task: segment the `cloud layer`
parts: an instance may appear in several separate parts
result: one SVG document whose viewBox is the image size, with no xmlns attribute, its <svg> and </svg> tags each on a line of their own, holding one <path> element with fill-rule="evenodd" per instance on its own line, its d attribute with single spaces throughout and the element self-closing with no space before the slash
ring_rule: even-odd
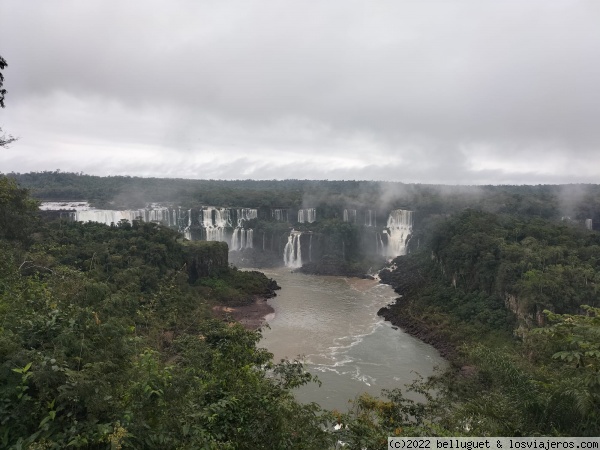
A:
<svg viewBox="0 0 600 450">
<path fill-rule="evenodd" d="M 600 3 L 593 1 L 486 2 L 465 0 L 408 2 L 318 1 L 176 1 L 166 2 L 70 1 L 40 2 L 33 8 L 16 0 L 7 0 L 0 5 L 2 54 L 10 65 L 5 71 L 8 107 L 0 112 L 0 126 L 21 140 L 0 153 L 0 171 L 71 170 L 97 174 L 119 174 L 208 178 L 303 178 L 356 179 L 470 184 L 515 183 L 596 182 L 600 179 L 600 27 Z"/>
</svg>

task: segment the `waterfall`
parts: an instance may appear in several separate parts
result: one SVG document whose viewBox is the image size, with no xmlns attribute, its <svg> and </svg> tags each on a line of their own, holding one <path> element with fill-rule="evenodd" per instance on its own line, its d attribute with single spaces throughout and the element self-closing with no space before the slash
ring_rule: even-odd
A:
<svg viewBox="0 0 600 450">
<path fill-rule="evenodd" d="M 202 217 L 202 226 L 205 228 L 213 227 L 212 211 L 212 207 L 208 209 L 204 209 L 201 211 Z"/>
<path fill-rule="evenodd" d="M 253 229 L 244 229 L 244 223 L 249 220 L 256 219 L 258 216 L 258 210 L 249 208 L 239 208 L 235 210 L 237 226 L 235 227 L 231 238 L 230 251 L 242 250 L 248 248 L 253 248 Z M 226 219 L 221 218 L 231 226 L 231 217 L 228 211 Z"/>
<path fill-rule="evenodd" d="M 246 239 L 245 243 L 246 247 L 244 248 L 253 248 L 253 231 L 252 229 L 248 229 L 247 231 L 246 229 Z"/>
<path fill-rule="evenodd" d="M 143 210 L 123 210 L 119 211 L 113 210 L 97 210 L 75 211 L 75 221 L 86 222 L 91 221 L 101 223 L 108 225 L 115 224 L 124 219 L 131 222 L 139 217 L 146 222 L 151 221 L 160 221 L 157 214 L 147 216 L 147 211 L 142 209 Z"/>
<path fill-rule="evenodd" d="M 226 208 L 213 208 L 215 212 L 215 226 L 222 228 L 228 227 L 232 227 L 231 219 L 230 214 L 230 210 Z"/>
<path fill-rule="evenodd" d="M 276 221 L 287 222 L 288 220 L 288 213 L 287 209 L 272 209 L 271 212 L 271 217 L 275 219 Z"/>
<path fill-rule="evenodd" d="M 236 211 L 237 218 L 236 216 L 238 226 L 242 226 L 244 222 L 249 220 L 256 219 L 258 216 L 258 210 L 256 209 L 244 208 L 238 208 Z"/>
<path fill-rule="evenodd" d="M 192 240 L 191 234 L 192 216 L 192 211 L 190 208 L 187 212 L 187 225 L 184 227 L 181 226 L 181 219 L 175 222 L 173 225 L 178 225 L 180 232 L 182 232 L 185 238 L 189 240 Z M 178 215 L 181 216 L 181 210 L 182 209 L 178 208 Z"/>
<path fill-rule="evenodd" d="M 302 266 L 301 243 L 301 235 L 303 234 L 292 229 L 289 236 L 288 235 L 288 240 L 285 246 L 283 255 L 284 263 L 286 267 L 294 268 L 298 268 Z"/>
<path fill-rule="evenodd" d="M 311 233 L 309 241 L 309 262 L 313 261 L 312 260 L 312 244 L 313 236 Z"/>
<path fill-rule="evenodd" d="M 239 246 L 238 245 L 240 228 L 235 228 L 232 235 L 230 247 L 230 251 L 235 251 L 239 250 Z"/>
<path fill-rule="evenodd" d="M 183 232 L 185 228 L 181 222 L 181 210 L 177 208 L 172 208 L 153 203 L 142 209 L 120 210 L 111 210 L 95 209 L 90 207 L 86 203 L 79 206 L 74 203 L 75 210 L 72 214 L 74 221 L 85 222 L 91 221 L 108 225 L 115 224 L 122 220 L 126 220 L 130 222 L 140 219 L 145 222 L 156 222 L 168 226 L 177 226 L 179 230 Z M 48 210 L 57 210 L 64 209 L 65 206 L 71 208 L 70 204 L 66 204 L 55 202 L 44 202 L 41 209 Z"/>
<path fill-rule="evenodd" d="M 388 243 L 386 253 L 388 257 L 393 257 L 406 254 L 406 247 L 410 235 L 412 231 L 413 215 L 412 211 L 398 209 L 390 212 L 387 224 L 387 230 L 383 231 L 388 233 Z"/>
<path fill-rule="evenodd" d="M 218 241 L 227 242 L 226 238 L 225 229 L 227 227 L 231 227 L 230 210 L 225 208 L 220 208 L 208 207 L 202 210 L 202 225 L 205 229 L 206 237 L 206 241 Z"/>
<path fill-rule="evenodd" d="M 245 229 L 240 227 L 236 227 L 233 231 L 231 240 L 230 251 L 235 251 L 242 250 L 248 248 L 253 248 L 253 229 Z"/>
<path fill-rule="evenodd" d="M 588 230 L 592 230 L 593 228 L 593 223 L 591 218 L 585 220 L 585 226 Z"/>
<path fill-rule="evenodd" d="M 385 246 L 380 233 L 376 233 L 375 235 L 376 245 L 376 254 L 378 254 L 382 256 L 386 256 L 386 251 Z"/>
<path fill-rule="evenodd" d="M 365 213 L 365 221 L 364 225 L 368 227 L 372 227 L 377 226 L 376 216 L 375 211 L 371 210 L 367 210 Z"/>
<path fill-rule="evenodd" d="M 357 211 L 354 209 L 350 210 L 346 209 L 344 209 L 343 216 L 343 221 L 345 222 L 349 222 L 356 223 Z"/>
<path fill-rule="evenodd" d="M 240 250 L 246 248 L 253 248 L 253 230 L 244 228 L 246 221 L 258 218 L 258 209 L 244 208 L 231 209 L 227 208 L 205 207 L 198 211 L 198 219 L 194 218 L 194 210 L 190 209 L 186 210 L 179 207 L 169 207 L 154 203 L 147 204 L 147 208 L 127 210 L 104 210 L 91 208 L 87 202 L 43 202 L 41 210 L 59 210 L 67 208 L 74 211 L 68 213 L 74 221 L 88 222 L 89 221 L 101 223 L 108 225 L 117 224 L 122 220 L 132 221 L 140 219 L 145 222 L 157 222 L 170 227 L 176 227 L 188 240 L 192 240 L 192 227 L 200 227 L 202 231 L 201 235 L 194 234 L 194 238 L 200 238 L 209 241 L 217 241 L 228 242 L 229 229 L 233 229 L 230 248 Z M 234 217 L 237 224 L 236 228 L 231 224 Z"/>
<path fill-rule="evenodd" d="M 314 208 L 310 208 L 306 209 L 302 209 L 298 210 L 298 218 L 297 222 L 300 223 L 306 223 L 304 222 L 313 223 L 316 219 L 316 209 Z"/>
</svg>

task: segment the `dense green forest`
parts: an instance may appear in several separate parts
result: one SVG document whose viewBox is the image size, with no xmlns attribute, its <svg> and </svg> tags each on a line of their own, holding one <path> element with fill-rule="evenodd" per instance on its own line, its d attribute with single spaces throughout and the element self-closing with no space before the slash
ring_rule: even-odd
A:
<svg viewBox="0 0 600 450">
<path fill-rule="evenodd" d="M 451 186 L 368 181 L 284 180 L 201 180 L 133 177 L 118 176 L 102 177 L 75 173 L 61 172 L 57 170 L 33 173 L 6 173 L 23 187 L 29 189 L 35 198 L 47 200 L 88 200 L 98 207 L 121 208 L 143 207 L 147 202 L 173 202 L 185 208 L 201 205 L 210 205 L 228 207 L 283 207 L 290 208 L 313 207 L 320 209 L 320 216 L 328 218 L 340 217 L 341 208 L 368 208 L 387 213 L 390 209 L 401 208 L 414 209 L 417 213 L 416 222 L 433 214 L 451 214 L 466 208 L 474 208 L 496 213 L 555 219 L 569 217 L 574 220 L 593 219 L 595 223 L 600 223 L 600 185 L 476 186 Z"/>
<path fill-rule="evenodd" d="M 476 435 L 519 436 L 550 435 L 593 436 L 600 434 L 600 234 L 575 227 L 536 218 L 526 219 L 471 210 L 437 223 L 429 236 L 427 251 L 397 258 L 394 269 L 381 271 L 382 280 L 393 285 L 402 296 L 394 305 L 379 312 L 387 319 L 440 348 L 454 362 L 455 370 L 425 384 L 428 389 L 437 388 L 443 394 L 431 399 L 441 424 L 460 433 L 467 432 Z M 423 413 L 429 419 L 433 412 Z"/>
<path fill-rule="evenodd" d="M 34 221 L 37 205 L 11 179 L 0 177 L 0 205 L 2 230 L 0 268 L 0 447 L 5 448 L 268 448 L 327 448 L 331 438 L 322 429 L 317 406 L 297 404 L 290 390 L 312 380 L 297 362 L 272 363 L 270 354 L 256 346 L 261 334 L 245 330 L 239 325 L 214 319 L 210 307 L 217 302 L 243 302 L 248 296 L 263 295 L 270 282 L 263 274 L 239 272 L 227 265 L 227 245 L 218 242 L 185 244 L 178 233 L 152 223 L 124 222 L 112 227 L 100 224 L 56 222 L 47 224 Z"/>
<path fill-rule="evenodd" d="M 246 330 L 231 321 L 215 320 L 211 307 L 220 304 L 243 304 L 270 291 L 270 280 L 258 273 L 241 272 L 229 266 L 226 244 L 186 241 L 178 232 L 154 223 L 122 222 L 111 226 L 60 221 L 44 222 L 38 218 L 36 201 L 10 177 L 0 177 L 0 379 L 0 445 L 7 448 L 290 448 L 324 449 L 346 444 L 346 449 L 385 448 L 388 436 L 530 435 L 589 436 L 600 435 L 600 304 L 599 295 L 600 235 L 570 221 L 561 221 L 561 187 L 498 187 L 488 196 L 482 194 L 487 188 L 456 188 L 451 196 L 437 188 L 415 185 L 385 200 L 388 205 L 412 207 L 422 216 L 411 254 L 394 259 L 391 269 L 380 272 L 383 281 L 392 284 L 403 297 L 379 314 L 439 348 L 451 363 L 447 371 L 427 380 L 418 380 L 409 388 L 422 394 L 423 402 L 407 399 L 401 385 L 379 398 L 361 395 L 347 414 L 323 411 L 316 405 L 298 405 L 291 390 L 314 379 L 296 361 L 274 364 L 269 353 L 257 347 L 261 332 Z M 323 182 L 290 181 L 273 183 L 274 193 L 265 188 L 265 197 L 299 203 Z M 197 196 L 201 182 L 216 196 L 220 182 L 242 196 L 259 194 L 261 182 L 177 181 L 190 184 L 189 197 Z M 381 183 L 331 182 L 329 193 L 339 188 L 337 202 L 358 200 L 366 185 L 376 197 L 388 189 Z M 588 186 L 571 205 L 572 217 L 591 218 L 597 205 L 596 186 Z M 356 228 L 333 217 L 314 224 L 315 232 L 353 239 Z M 100 189 L 107 179 L 49 172 L 42 176 L 81 177 Z M 232 187 L 237 183 L 257 184 L 254 191 Z M 333 431 L 335 421 L 344 425 Z"/>
</svg>

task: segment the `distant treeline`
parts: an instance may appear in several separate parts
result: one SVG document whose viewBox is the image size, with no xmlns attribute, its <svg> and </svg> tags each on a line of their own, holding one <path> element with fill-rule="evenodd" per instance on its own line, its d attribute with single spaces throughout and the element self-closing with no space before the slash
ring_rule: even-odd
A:
<svg viewBox="0 0 600 450">
<path fill-rule="evenodd" d="M 600 185 L 583 184 L 551 185 L 452 186 L 369 181 L 281 180 L 202 180 L 116 176 L 104 177 L 57 171 L 7 174 L 22 186 L 29 189 L 35 198 L 47 200 L 87 200 L 96 206 L 110 208 L 140 207 L 149 202 L 172 202 L 184 207 L 207 205 L 227 207 L 279 207 L 292 208 L 311 207 L 320 208 L 323 217 L 339 216 L 344 208 L 355 209 L 372 209 L 384 214 L 391 209 L 402 208 L 417 211 L 416 222 L 429 215 L 450 214 L 469 208 L 495 213 L 557 220 L 566 217 L 580 222 L 591 218 L 595 224 L 600 223 Z"/>
</svg>

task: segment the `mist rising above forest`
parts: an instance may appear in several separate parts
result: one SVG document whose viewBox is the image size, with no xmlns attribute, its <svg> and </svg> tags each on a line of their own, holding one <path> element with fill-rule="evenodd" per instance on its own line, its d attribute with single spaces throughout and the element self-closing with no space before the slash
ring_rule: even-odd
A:
<svg viewBox="0 0 600 450">
<path fill-rule="evenodd" d="M 128 177 L 103 177 L 56 171 L 47 171 L 38 173 L 10 174 L 23 186 L 29 188 L 35 197 L 45 200 L 86 200 L 97 206 L 111 209 L 143 207 L 152 202 L 168 202 L 183 207 L 206 205 L 229 207 L 314 208 L 337 209 L 340 216 L 343 209 L 367 208 L 384 212 L 392 209 L 405 207 L 427 213 L 447 214 L 467 208 L 475 208 L 497 213 L 522 214 L 550 219 L 569 218 L 580 221 L 591 218 L 600 223 L 600 187 L 594 184 L 469 186 L 418 184 L 370 181 L 282 180 L 204 180 Z"/>
</svg>

